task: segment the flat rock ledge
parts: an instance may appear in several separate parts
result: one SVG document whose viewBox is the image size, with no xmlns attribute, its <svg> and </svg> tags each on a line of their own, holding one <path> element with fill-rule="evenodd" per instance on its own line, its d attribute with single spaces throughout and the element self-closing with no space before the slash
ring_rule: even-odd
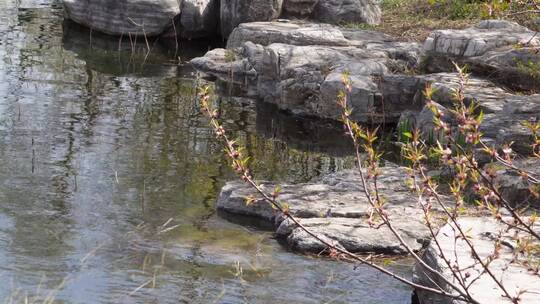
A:
<svg viewBox="0 0 540 304">
<path fill-rule="evenodd" d="M 492 20 L 484 21 L 469 29 L 458 31 L 435 31 L 421 47 L 418 43 L 400 42 L 387 35 L 372 31 L 346 29 L 328 24 L 284 20 L 280 21 L 243 23 L 232 32 L 226 49 L 216 49 L 190 61 L 196 69 L 220 80 L 221 85 L 236 87 L 235 94 L 239 96 L 253 98 L 277 105 L 280 109 L 297 115 L 336 120 L 341 118 L 342 111 L 336 103 L 337 94 L 344 89 L 342 77 L 344 72 L 348 72 L 352 88 L 348 100 L 353 111 L 350 118 L 362 123 L 397 123 L 404 114 L 421 114 L 425 103 L 423 91 L 428 83 L 436 89 L 434 100 L 447 108 L 453 105 L 453 90 L 457 88 L 459 78 L 454 67 L 440 63 L 454 60 L 459 62 L 489 65 L 507 79 L 507 83 L 519 83 L 529 89 L 540 87 L 540 74 L 536 78 L 533 68 L 519 65 L 520 57 L 495 57 L 492 52 L 507 50 L 509 55 L 523 53 L 525 63 L 540 61 L 540 57 L 528 47 L 518 48 L 514 45 L 526 39 L 530 45 L 537 45 L 537 39 L 532 31 L 511 22 Z M 540 95 L 525 95 L 500 87 L 500 79 L 481 76 L 487 74 L 476 69 L 478 76 L 473 75 L 466 87 L 467 101 L 477 101 L 485 114 L 486 136 L 501 144 L 517 138 L 524 143 L 527 135 L 521 121 L 538 119 Z M 410 74 L 411 69 L 418 69 L 422 66 L 426 67 L 429 74 Z M 503 62 L 513 65 L 515 71 L 511 72 Z M 526 81 L 511 76 L 518 72 Z M 471 38 L 477 33 L 480 40 Z M 488 75 L 495 75 L 491 69 Z M 427 125 L 432 121 L 428 116 Z M 499 63 L 492 64 L 496 58 Z"/>
<path fill-rule="evenodd" d="M 501 20 L 485 20 L 472 27 L 461 30 L 439 30 L 432 32 L 425 42 L 423 48 L 424 55 L 422 59 L 422 64 L 428 72 L 454 71 L 453 61 L 462 65 L 467 64 L 472 72 L 516 90 L 529 90 L 538 92 L 540 88 L 540 70 L 538 66 L 540 56 L 537 51 L 540 44 L 540 37 L 538 33 L 512 22 Z"/>
<path fill-rule="evenodd" d="M 359 175 L 356 170 L 348 170 L 331 174 L 313 182 L 298 184 L 281 184 L 280 200 L 287 203 L 293 216 L 299 219 L 301 223 L 322 237 L 353 252 L 359 253 L 406 254 L 405 250 L 392 233 L 384 226 L 377 229 L 369 227 L 367 221 L 370 211 L 370 205 L 360 187 Z M 236 215 L 258 219 L 264 223 L 273 226 L 279 239 L 285 241 L 292 250 L 304 253 L 321 253 L 326 247 L 285 218 L 264 201 L 248 186 L 240 182 L 229 182 L 223 187 L 217 202 L 217 209 L 228 216 Z M 393 221 L 396 228 L 414 250 L 419 250 L 429 241 L 429 232 L 422 222 L 423 216 L 418 204 L 406 185 L 406 170 L 393 164 L 383 168 L 383 175 L 380 181 L 381 194 L 388 202 L 386 209 Z M 248 206 L 245 199 L 251 195 L 258 199 Z M 273 192 L 274 185 L 263 183 L 263 187 Z"/>
<path fill-rule="evenodd" d="M 470 249 L 462 238 L 456 238 L 455 228 L 448 223 L 439 230 L 437 237 L 443 253 L 453 261 L 457 260 L 461 269 L 468 268 L 471 279 L 481 275 L 471 286 L 470 291 L 471 295 L 482 303 L 512 303 L 507 299 L 503 298 L 495 283 L 472 258 Z M 518 246 L 509 235 L 512 231 L 502 235 L 502 249 L 498 258 L 491 262 L 490 269 L 503 283 L 510 293 L 515 294 L 520 288 L 527 291 L 521 295 L 521 303 L 540 303 L 540 276 L 529 271 L 522 263 L 514 262 L 514 251 Z M 500 232 L 506 229 L 499 222 L 491 218 L 460 218 L 458 223 L 462 228 L 470 236 L 469 240 L 473 243 L 479 255 L 484 259 L 493 252 L 493 242 Z M 433 241 L 425 250 L 422 258 L 428 265 L 444 274 L 447 279 L 457 284 L 443 259 L 439 256 L 441 252 Z M 440 278 L 428 273 L 423 266 L 417 264 L 414 269 L 413 280 L 417 283 L 435 288 L 436 284 L 450 291 Z M 423 291 L 416 291 L 420 304 L 456 304 L 462 302 Z"/>
</svg>

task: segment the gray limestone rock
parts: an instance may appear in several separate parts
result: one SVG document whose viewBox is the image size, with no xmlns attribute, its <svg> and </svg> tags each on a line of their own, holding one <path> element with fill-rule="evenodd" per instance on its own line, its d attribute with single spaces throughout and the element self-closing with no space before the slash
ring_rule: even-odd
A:
<svg viewBox="0 0 540 304">
<path fill-rule="evenodd" d="M 515 23 L 501 20 L 485 20 L 475 26 L 461 30 L 440 30 L 432 32 L 425 42 L 424 47 L 423 67 L 429 72 L 454 71 L 453 61 L 461 65 L 467 64 L 472 72 L 496 82 L 517 90 L 529 90 L 536 91 L 540 90 L 540 56 L 536 48 L 540 45 L 540 37 L 537 33 Z"/>
<path fill-rule="evenodd" d="M 520 43 L 528 43 L 534 46 L 540 45 L 540 37 L 535 37 L 535 32 L 528 29 L 513 22 L 498 20 L 485 20 L 472 27 L 461 30 L 438 30 L 431 33 L 424 43 L 424 51 L 429 55 L 455 56 L 458 57 L 472 57 L 484 55 L 489 51 L 499 48 Z"/>
<path fill-rule="evenodd" d="M 374 0 L 325 0 L 323 1 L 319 1 L 315 7 L 311 18 L 317 21 L 337 24 L 348 23 L 357 23 L 380 24 L 382 13 L 378 1 Z"/>
<path fill-rule="evenodd" d="M 114 35 L 118 35 L 125 34 L 154 36 L 162 34 L 167 29 L 172 27 L 174 20 L 180 13 L 180 7 L 177 0 L 118 0 L 114 1 L 106 0 L 64 0 L 65 13 L 71 20 L 97 31 Z"/>
<path fill-rule="evenodd" d="M 353 80 L 353 89 L 350 99 L 355 119 L 362 122 L 397 121 L 403 104 L 395 105 L 393 100 L 383 100 L 376 78 L 388 74 L 392 71 L 399 71 L 415 65 L 420 51 L 417 44 L 391 41 L 388 36 L 369 31 L 347 31 L 347 40 L 342 29 L 330 25 L 295 22 L 259 22 L 240 25 L 231 36 L 228 51 L 213 51 L 204 57 L 193 60 L 195 67 L 204 72 L 233 83 L 241 83 L 241 79 L 236 79 L 248 73 L 253 80 L 250 84 L 256 83 L 255 88 L 246 89 L 265 101 L 276 105 L 281 109 L 297 114 L 339 120 L 342 114 L 336 103 L 337 94 L 343 89 L 341 74 L 347 72 Z M 216 53 L 227 55 L 229 60 L 215 58 Z M 231 66 L 242 67 L 245 69 L 235 70 L 231 77 Z M 232 58 L 231 51 L 239 55 Z M 252 53 L 245 49 L 258 50 Z M 419 111 L 422 106 L 415 106 Z"/>
<path fill-rule="evenodd" d="M 528 47 L 508 46 L 487 52 L 481 56 L 468 58 L 463 59 L 463 64 L 467 64 L 475 73 L 512 89 L 522 91 L 529 91 L 540 92 L 540 55 L 538 47 Z"/>
<path fill-rule="evenodd" d="M 505 287 L 512 293 L 520 289 L 528 290 L 520 296 L 522 303 L 540 303 L 538 295 L 540 291 L 540 277 L 529 271 L 526 266 L 513 262 L 515 258 L 514 251 L 515 246 L 511 233 L 506 231 L 506 227 L 491 218 L 483 217 L 479 218 L 461 218 L 457 220 L 463 231 L 467 231 L 468 239 L 474 246 L 480 257 L 484 260 L 493 253 L 494 239 L 501 232 L 503 245 L 497 259 L 490 263 L 490 270 L 500 279 L 504 282 Z M 437 238 L 441 251 L 433 240 L 423 254 L 422 258 L 426 264 L 443 274 L 446 279 L 457 284 L 454 277 L 441 256 L 441 252 L 452 261 L 458 261 L 460 269 L 468 269 L 472 284 L 469 291 L 473 297 L 481 303 L 512 303 L 506 298 L 502 297 L 502 293 L 492 279 L 472 257 L 471 250 L 464 240 L 456 235 L 458 230 L 448 223 L 438 231 Z M 441 287 L 451 293 L 450 287 L 439 277 L 427 271 L 421 264 L 417 263 L 414 268 L 413 277 L 414 282 L 429 287 Z M 420 290 L 415 290 L 420 304 L 456 304 L 462 302 L 446 297 Z M 476 280 L 472 281 L 475 277 L 480 277 Z M 536 228 L 540 231 L 540 227 Z"/>
<path fill-rule="evenodd" d="M 317 45 L 340 46 L 349 46 L 354 44 L 354 42 L 345 38 L 341 30 L 334 26 L 327 24 L 322 24 L 298 22 L 293 22 L 284 20 L 276 22 L 253 22 L 241 24 L 233 30 L 227 42 L 227 48 L 241 47 L 244 43 L 248 41 L 265 46 L 275 43 L 279 43 L 295 45 Z"/>
<path fill-rule="evenodd" d="M 228 37 L 235 27 L 242 23 L 261 21 L 268 21 L 276 19 L 281 15 L 282 5 L 283 0 L 221 0 L 220 13 L 221 33 L 224 38 Z"/>
<path fill-rule="evenodd" d="M 296 184 L 282 184 L 279 199 L 287 203 L 291 214 L 300 219 L 302 223 L 325 238 L 337 243 L 354 252 L 375 252 L 393 254 L 404 254 L 405 252 L 391 232 L 385 228 L 373 229 L 366 222 L 370 212 L 370 205 L 362 189 L 358 173 L 352 169 L 328 175 L 310 183 Z M 218 210 L 231 214 L 254 217 L 275 225 L 279 237 L 286 240 L 293 249 L 303 252 L 320 252 L 324 246 L 291 223 L 258 196 L 251 188 L 239 182 L 229 182 L 223 188 L 217 203 Z M 422 216 L 420 207 L 406 185 L 406 169 L 390 164 L 382 169 L 383 173 L 379 181 L 379 189 L 387 202 L 386 209 L 398 229 L 412 248 L 419 250 L 428 239 L 429 233 L 421 221 Z M 271 183 L 262 183 L 264 189 L 273 191 L 274 187 Z M 246 197 L 252 195 L 257 199 L 247 206 Z"/>
</svg>

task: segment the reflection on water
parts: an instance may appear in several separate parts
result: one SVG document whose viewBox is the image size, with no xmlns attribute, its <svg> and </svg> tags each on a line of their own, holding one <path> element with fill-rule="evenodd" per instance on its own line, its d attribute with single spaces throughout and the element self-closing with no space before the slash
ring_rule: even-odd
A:
<svg viewBox="0 0 540 304">
<path fill-rule="evenodd" d="M 0 300 L 12 298 L 19 302 L 24 296 L 45 298 L 49 295 L 63 303 L 320 303 L 408 303 L 409 290 L 363 267 L 354 270 L 352 265 L 312 259 L 285 252 L 269 234 L 254 231 L 226 222 L 215 215 L 213 205 L 221 185 L 227 180 L 234 178 L 205 120 L 200 116 L 195 96 L 197 75 L 186 66 L 176 64 L 194 55 L 186 46 L 179 53 L 152 41 L 149 55 L 144 41 L 135 42 L 93 34 L 63 22 L 61 6 L 56 0 L 2 0 L 0 4 L 0 283 Z M 227 125 L 246 146 L 255 160 L 255 173 L 259 178 L 300 181 L 343 167 L 347 163 L 338 131 L 312 125 L 298 124 L 272 109 L 260 108 L 257 115 L 253 104 L 244 105 L 219 98 L 220 109 Z M 238 261 L 244 271 L 240 278 L 233 265 Z M 213 46 L 197 45 L 199 52 Z M 314 136 L 312 144 L 304 136 Z"/>
</svg>

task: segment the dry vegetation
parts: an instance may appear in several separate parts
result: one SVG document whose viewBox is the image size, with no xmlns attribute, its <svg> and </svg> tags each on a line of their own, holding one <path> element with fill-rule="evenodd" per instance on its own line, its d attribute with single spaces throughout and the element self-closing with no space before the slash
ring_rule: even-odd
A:
<svg viewBox="0 0 540 304">
<path fill-rule="evenodd" d="M 467 27 L 483 19 L 499 18 L 513 20 L 534 30 L 540 30 L 540 0 L 519 1 L 513 0 L 382 0 L 383 20 L 379 26 L 369 26 L 358 24 L 352 24 L 346 25 L 350 27 L 378 30 L 408 41 L 424 41 L 431 31 L 439 29 L 459 29 Z"/>
</svg>

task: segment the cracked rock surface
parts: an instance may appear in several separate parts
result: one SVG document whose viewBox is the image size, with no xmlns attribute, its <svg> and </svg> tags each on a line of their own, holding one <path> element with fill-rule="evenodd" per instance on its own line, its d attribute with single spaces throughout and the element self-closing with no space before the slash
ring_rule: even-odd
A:
<svg viewBox="0 0 540 304">
<path fill-rule="evenodd" d="M 319 235 L 354 252 L 364 253 L 373 252 L 389 254 L 406 254 L 405 250 L 387 227 L 376 229 L 369 227 L 367 220 L 371 211 L 370 205 L 362 189 L 359 174 L 352 169 L 328 175 L 312 182 L 299 184 L 282 184 L 279 199 L 288 205 L 291 214 L 299 219 L 301 223 Z M 325 248 L 322 244 L 279 214 L 267 203 L 260 198 L 256 192 L 241 182 L 229 182 L 223 187 L 217 203 L 218 210 L 234 215 L 240 215 L 258 219 L 275 227 L 277 236 L 283 240 L 295 251 L 318 253 Z M 396 228 L 414 250 L 420 250 L 429 238 L 429 232 L 422 222 L 422 212 L 415 198 L 406 187 L 406 169 L 390 164 L 382 169 L 383 173 L 379 181 L 381 194 L 388 202 L 385 209 L 393 219 Z M 245 199 L 251 195 L 257 200 L 247 206 Z M 271 192 L 275 187 L 269 183 L 263 183 L 263 187 Z"/>
</svg>

